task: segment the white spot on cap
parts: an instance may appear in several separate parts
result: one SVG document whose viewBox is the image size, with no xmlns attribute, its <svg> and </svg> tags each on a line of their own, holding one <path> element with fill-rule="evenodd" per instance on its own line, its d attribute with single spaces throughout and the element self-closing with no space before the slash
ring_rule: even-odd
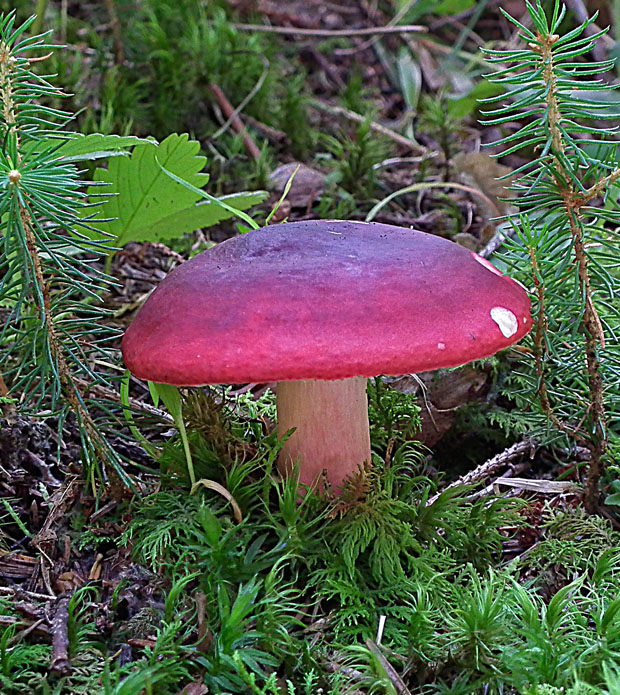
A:
<svg viewBox="0 0 620 695">
<path fill-rule="evenodd" d="M 500 276 L 504 275 L 494 266 L 488 261 L 477 254 L 472 252 L 472 256 L 473 256 L 475 260 L 492 272 Z"/>
<path fill-rule="evenodd" d="M 503 307 L 498 306 L 491 309 L 490 313 L 492 320 L 496 322 L 499 327 L 501 332 L 504 337 L 509 338 L 513 336 L 518 330 L 518 320 L 513 312 Z"/>
<path fill-rule="evenodd" d="M 441 342 L 438 342 L 437 345 L 437 349 L 440 350 L 445 350 L 445 343 Z"/>
</svg>

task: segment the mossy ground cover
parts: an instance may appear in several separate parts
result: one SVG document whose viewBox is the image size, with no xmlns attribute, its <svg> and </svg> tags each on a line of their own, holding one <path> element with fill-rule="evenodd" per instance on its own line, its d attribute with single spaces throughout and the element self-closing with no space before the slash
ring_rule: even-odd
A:
<svg viewBox="0 0 620 695">
<path fill-rule="evenodd" d="M 309 494 L 300 502 L 295 478 L 283 482 L 272 476 L 277 440 L 263 433 L 262 419 L 273 411 L 273 398 L 269 392 L 257 401 L 246 397 L 238 404 L 238 415 L 215 408 L 208 431 L 220 430 L 217 437 L 194 433 L 192 442 L 197 475 L 231 493 L 236 509 L 215 488 L 188 495 L 182 448 L 176 436 L 166 445 L 158 490 L 138 499 L 126 499 L 92 522 L 92 500 L 76 498 L 56 528 L 73 550 L 66 565 L 58 557 L 52 569 L 53 591 L 70 598 L 66 613 L 67 663 L 59 663 L 52 636 L 31 603 L 43 597 L 20 592 L 21 582 L 13 583 L 13 599 L 3 601 L 2 692 L 113 693 L 178 693 L 191 682 L 212 692 L 330 692 L 423 692 L 425 686 L 441 692 L 582 692 L 588 683 L 611 693 L 620 642 L 617 590 L 618 536 L 609 521 L 582 513 L 576 495 L 548 498 L 534 513 L 525 499 L 472 495 L 472 488 L 453 487 L 439 492 L 439 481 L 419 445 L 401 441 L 393 428 L 393 453 L 388 466 L 382 465 L 386 443 L 374 440 L 376 469 L 360 489 L 352 487 L 336 502 Z M 5 528 L 13 533 L 16 528 L 7 514 Z M 507 549 L 516 538 L 518 555 Z"/>
</svg>

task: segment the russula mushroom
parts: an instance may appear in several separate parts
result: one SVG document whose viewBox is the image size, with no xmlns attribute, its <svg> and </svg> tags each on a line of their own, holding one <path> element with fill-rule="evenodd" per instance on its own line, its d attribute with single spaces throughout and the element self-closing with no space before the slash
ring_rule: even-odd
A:
<svg viewBox="0 0 620 695">
<path fill-rule="evenodd" d="M 382 224 L 338 221 L 307 221 L 271 226 L 229 239 L 174 269 L 147 300 L 124 336 L 122 346 L 125 363 L 134 375 L 147 380 L 180 386 L 253 382 L 277 382 L 278 431 L 282 434 L 295 427 L 280 453 L 279 466 L 283 472 L 299 461 L 301 483 L 316 485 L 323 470 L 336 490 L 371 457 L 365 379 L 380 374 L 396 375 L 454 366 L 491 355 L 521 339 L 531 328 L 530 304 L 526 290 L 474 253 L 454 243 L 426 233 Z"/>
</svg>

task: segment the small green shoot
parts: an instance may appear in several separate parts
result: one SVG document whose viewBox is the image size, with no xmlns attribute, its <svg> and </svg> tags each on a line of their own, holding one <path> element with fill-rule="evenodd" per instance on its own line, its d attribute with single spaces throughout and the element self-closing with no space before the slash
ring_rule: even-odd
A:
<svg viewBox="0 0 620 695">
<path fill-rule="evenodd" d="M 194 489 L 196 481 L 192 457 L 183 416 L 182 400 L 178 387 L 167 384 L 157 384 L 153 382 L 148 382 L 149 390 L 155 406 L 157 407 L 160 397 L 173 419 L 178 430 L 183 446 L 191 488 Z"/>
</svg>

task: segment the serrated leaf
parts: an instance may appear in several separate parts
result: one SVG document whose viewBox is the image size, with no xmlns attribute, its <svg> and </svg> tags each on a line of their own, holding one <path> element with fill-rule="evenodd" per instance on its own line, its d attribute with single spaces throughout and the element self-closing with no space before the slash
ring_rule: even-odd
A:
<svg viewBox="0 0 620 695">
<path fill-rule="evenodd" d="M 216 198 L 202 189 L 198 188 L 188 181 L 180 177 L 165 167 L 156 159 L 157 164 L 168 177 L 188 190 L 195 195 L 210 202 L 218 205 L 229 212 L 231 217 L 237 215 L 255 229 L 259 229 L 259 225 L 250 217 L 244 213 L 230 206 L 221 198 Z"/>
<path fill-rule="evenodd" d="M 199 143 L 189 139 L 187 134 L 172 134 L 158 145 L 142 144 L 135 147 L 130 157 L 111 160 L 108 169 L 96 169 L 94 182 L 109 184 L 102 189 L 100 185 L 89 187 L 88 194 L 92 200 L 100 199 L 102 194 L 107 196 L 104 203 L 95 209 L 91 208 L 84 213 L 90 226 L 101 232 L 101 239 L 106 233 L 115 237 L 110 246 L 122 246 L 129 242 L 164 241 L 179 237 L 185 233 L 214 224 L 233 215 L 212 201 L 196 204 L 201 197 L 200 192 L 192 189 L 200 189 L 208 182 L 208 175 L 202 172 L 207 159 L 199 154 Z M 245 192 L 223 198 L 231 208 L 243 210 L 263 200 L 264 194 Z M 165 171 L 171 172 L 188 186 L 170 177 Z M 89 231 L 91 237 L 97 236 L 97 232 Z"/>
<path fill-rule="evenodd" d="M 206 201 L 201 201 L 193 207 L 175 212 L 163 218 L 151 227 L 151 234 L 159 241 L 163 242 L 177 237 L 182 233 L 203 227 L 209 227 L 225 219 L 229 219 L 233 215 L 228 210 L 214 202 Z M 245 210 L 263 201 L 268 195 L 266 191 L 247 192 L 247 191 L 220 197 L 219 200 L 238 210 Z"/>
<path fill-rule="evenodd" d="M 198 155 L 199 142 L 189 140 L 188 134 L 172 134 L 157 146 L 142 144 L 135 147 L 130 158 L 116 158 L 110 161 L 108 169 L 96 169 L 94 181 L 109 184 L 103 191 L 106 195 L 115 194 L 98 207 L 89 223 L 93 227 L 116 238 L 116 245 L 121 246 L 131 241 L 155 241 L 150 232 L 152 226 L 171 213 L 193 207 L 198 197 L 166 176 L 156 162 L 159 161 L 180 177 L 198 187 L 206 184 L 208 176 L 201 172 L 207 159 Z M 102 193 L 101 187 L 92 187 L 88 187 L 88 196 L 95 198 Z M 110 222 L 97 222 L 112 218 Z"/>
<path fill-rule="evenodd" d="M 50 138 L 34 142 L 34 150 L 41 152 L 49 148 L 56 148 L 57 157 L 62 157 L 63 162 L 90 161 L 103 158 L 126 155 L 128 149 L 143 144 L 157 145 L 157 141 L 133 136 L 106 135 L 97 133 L 88 135 L 77 133 L 70 133 L 68 138 L 64 139 Z"/>
<path fill-rule="evenodd" d="M 110 184 L 104 188 L 105 194 L 116 193 L 98 208 L 89 223 L 93 227 L 116 237 L 116 246 L 122 246 L 130 241 L 157 241 L 150 235 L 150 229 L 164 217 L 178 211 L 193 207 L 198 197 L 172 180 L 161 171 L 158 161 L 180 177 L 198 187 L 204 186 L 208 179 L 207 174 L 201 173 L 207 158 L 197 155 L 201 145 L 186 134 L 180 135 L 173 133 L 157 146 L 143 144 L 135 147 L 130 158 L 114 158 L 107 169 L 96 169 L 94 181 Z M 102 188 L 90 186 L 87 195 L 94 197 L 102 193 Z M 96 221 L 115 218 L 107 223 Z M 181 235 L 187 229 L 176 232 Z"/>
</svg>

